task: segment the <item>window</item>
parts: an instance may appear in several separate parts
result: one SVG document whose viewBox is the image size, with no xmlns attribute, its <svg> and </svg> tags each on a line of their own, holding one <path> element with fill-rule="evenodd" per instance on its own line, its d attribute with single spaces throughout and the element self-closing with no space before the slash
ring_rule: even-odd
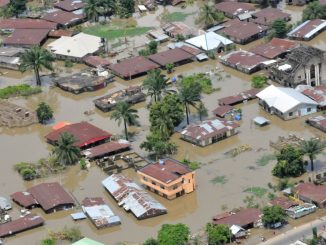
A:
<svg viewBox="0 0 326 245">
<path fill-rule="evenodd" d="M 289 112 L 289 115 L 290 117 L 293 116 L 293 112 Z"/>
<path fill-rule="evenodd" d="M 162 189 L 164 189 L 166 188 L 162 185 L 160 185 L 161 190 Z"/>
<path fill-rule="evenodd" d="M 178 187 L 176 184 L 174 187 L 173 185 L 173 190 L 177 189 Z"/>
<path fill-rule="evenodd" d="M 145 181 L 147 181 L 149 180 L 145 177 L 143 177 L 144 182 Z"/>
<path fill-rule="evenodd" d="M 189 178 L 188 183 L 191 183 L 191 180 Z"/>
<path fill-rule="evenodd" d="M 153 181 L 150 182 L 154 185 L 155 185 L 157 184 Z"/>
<path fill-rule="evenodd" d="M 311 108 L 309 108 L 311 107 L 307 108 L 307 112 L 311 112 Z"/>
</svg>

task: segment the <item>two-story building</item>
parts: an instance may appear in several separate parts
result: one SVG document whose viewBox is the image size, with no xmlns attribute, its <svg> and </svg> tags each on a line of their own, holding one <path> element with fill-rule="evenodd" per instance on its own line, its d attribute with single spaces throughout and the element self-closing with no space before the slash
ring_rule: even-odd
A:
<svg viewBox="0 0 326 245">
<path fill-rule="evenodd" d="M 155 163 L 148 165 L 141 169 L 137 172 L 141 182 L 144 185 L 150 190 L 168 199 L 173 199 L 182 195 L 186 193 L 189 193 L 195 190 L 196 181 L 195 180 L 195 171 L 191 170 L 185 165 L 173 159 L 162 159 Z"/>
</svg>

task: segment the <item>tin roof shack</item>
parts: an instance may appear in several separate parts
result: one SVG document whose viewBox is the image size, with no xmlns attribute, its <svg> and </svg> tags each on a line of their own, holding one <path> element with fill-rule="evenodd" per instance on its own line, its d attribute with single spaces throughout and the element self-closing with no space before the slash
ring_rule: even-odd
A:
<svg viewBox="0 0 326 245">
<path fill-rule="evenodd" d="M 68 28 L 79 24 L 85 22 L 86 20 L 87 19 L 85 14 L 76 14 L 72 12 L 68 12 L 60 10 L 50 10 L 43 15 L 41 19 L 49 21 L 55 23 L 60 27 L 64 28 Z"/>
<path fill-rule="evenodd" d="M 184 23 L 182 22 L 171 22 L 166 24 L 162 26 L 162 28 L 165 33 L 169 36 L 173 38 L 175 38 L 179 35 L 181 35 L 185 38 L 189 38 L 195 35 L 195 30 Z"/>
<path fill-rule="evenodd" d="M 1 209 L 4 210 L 10 210 L 12 207 L 11 203 L 10 202 L 10 201 L 3 197 L 0 197 L 0 211 Z"/>
<path fill-rule="evenodd" d="M 92 160 L 105 157 L 126 151 L 130 149 L 131 145 L 128 141 L 124 140 L 120 140 L 116 141 L 112 141 L 93 147 L 86 150 L 81 153 L 88 159 Z"/>
<path fill-rule="evenodd" d="M 97 36 L 89 35 L 84 33 L 80 33 L 71 37 L 67 36 L 63 36 L 60 38 L 50 43 L 48 47 L 55 56 L 60 59 L 69 59 L 78 62 L 82 62 L 86 56 L 93 55 L 99 52 L 103 48 L 103 44 L 100 37 L 95 37 Z"/>
<path fill-rule="evenodd" d="M 218 103 L 220 106 L 225 105 L 234 105 L 257 98 L 256 94 L 261 91 L 259 90 L 261 89 L 251 89 L 242 92 L 236 95 L 224 97 L 225 98 L 218 99 Z"/>
<path fill-rule="evenodd" d="M 251 21 L 257 24 L 261 25 L 270 26 L 272 25 L 274 21 L 279 20 L 290 21 L 291 19 L 291 15 L 287 13 L 286 13 L 281 10 L 277 8 L 273 8 L 269 7 L 270 8 L 265 8 L 257 12 L 253 13 L 252 14 L 253 17 Z"/>
<path fill-rule="evenodd" d="M 318 105 L 321 109 L 325 109 L 326 107 L 326 84 L 318 86 L 314 87 L 313 87 L 306 85 L 298 85 L 295 89 L 313 100 L 318 103 Z"/>
<path fill-rule="evenodd" d="M 131 180 L 121 175 L 114 174 L 102 181 L 102 184 L 105 188 L 112 196 L 118 203 L 120 207 L 121 205 L 127 211 L 131 211 L 135 216 L 139 220 L 153 217 L 167 213 L 167 209 L 161 204 L 150 196 L 144 189 Z"/>
<path fill-rule="evenodd" d="M 137 171 L 139 177 L 142 184 L 144 185 L 150 190 L 170 200 L 181 196 L 186 193 L 190 193 L 194 191 L 196 185 L 195 176 L 195 172 L 190 169 L 185 165 L 181 163 L 176 160 L 167 158 L 169 159 L 162 159 L 155 163 L 149 164 Z"/>
<path fill-rule="evenodd" d="M 320 19 L 316 19 L 312 20 L 308 20 L 298 26 L 288 33 L 288 37 L 292 39 L 301 40 L 307 41 L 312 39 L 316 36 L 322 32 L 326 29 L 326 20 Z"/>
<path fill-rule="evenodd" d="M 54 145 L 56 143 L 63 133 L 68 133 L 72 135 L 73 135 L 76 140 L 75 145 L 80 148 L 83 149 L 87 149 L 94 146 L 102 144 L 106 142 L 110 139 L 112 135 L 109 133 L 87 122 L 79 122 L 81 123 L 76 123 L 68 125 L 65 126 L 59 129 L 53 131 L 44 137 L 47 139 L 47 142 Z"/>
<path fill-rule="evenodd" d="M 326 115 L 321 115 L 319 116 L 313 117 L 308 119 L 307 122 L 307 123 L 313 127 L 314 127 L 326 133 Z"/>
<path fill-rule="evenodd" d="M 310 46 L 301 46 L 292 50 L 292 51 L 284 61 L 271 67 L 269 70 L 269 77 L 273 80 L 279 83 L 284 86 L 296 87 L 297 85 L 304 84 L 314 86 L 318 86 L 326 83 L 326 56 L 324 55 L 324 51 Z"/>
<path fill-rule="evenodd" d="M 210 119 L 197 124 L 191 124 L 186 127 L 181 133 L 181 138 L 184 140 L 203 147 L 212 144 L 229 137 L 234 135 L 238 133 L 236 129 L 240 126 L 237 122 L 229 121 L 222 119 Z"/>
<path fill-rule="evenodd" d="M 111 63 L 107 60 L 99 56 L 86 56 L 88 57 L 84 57 L 83 60 L 85 64 L 94 68 L 100 67 L 104 68 L 108 68 Z"/>
<path fill-rule="evenodd" d="M 304 203 L 304 204 L 293 207 L 290 208 L 286 210 L 286 214 L 290 217 L 294 219 L 300 218 L 307 215 L 312 213 L 316 211 L 317 207 L 313 204 L 308 203 Z"/>
<path fill-rule="evenodd" d="M 249 51 L 256 54 L 268 59 L 284 58 L 284 56 L 299 46 L 299 44 L 293 41 L 278 38 L 274 38 L 269 42 L 264 44 L 258 45 L 250 49 Z"/>
<path fill-rule="evenodd" d="M 220 35 L 219 35 L 214 32 L 207 32 L 207 33 L 191 38 L 185 41 L 185 42 L 202 50 L 207 51 L 214 50 L 218 52 L 224 51 L 229 46 L 234 43 L 232 41 Z"/>
<path fill-rule="evenodd" d="M 0 47 L 0 67 L 3 68 L 17 70 L 19 69 L 19 65 L 20 57 L 26 50 L 22 48 L 10 47 Z"/>
<path fill-rule="evenodd" d="M 14 19 L 4 19 L 0 20 L 0 30 L 4 32 L 11 32 L 18 29 L 36 29 L 53 30 L 57 29 L 57 24 L 55 23 L 40 19 L 29 19 L 18 18 Z"/>
<path fill-rule="evenodd" d="M 146 94 L 143 93 L 140 86 L 131 86 L 127 88 L 99 98 L 93 101 L 96 107 L 102 111 L 107 112 L 111 110 L 115 107 L 116 103 L 120 101 L 124 101 L 131 104 L 135 104 L 146 100 Z"/>
<path fill-rule="evenodd" d="M 230 114 L 234 111 L 234 107 L 229 105 L 221 105 L 223 106 L 219 106 L 213 110 L 213 114 L 217 117 L 223 118 Z"/>
<path fill-rule="evenodd" d="M 261 70 L 264 64 L 264 62 L 268 61 L 267 59 L 261 56 L 247 51 L 241 50 L 239 51 L 233 51 L 221 57 L 220 58 L 220 59 L 223 64 L 231 67 L 245 73 L 250 74 L 257 71 Z"/>
<path fill-rule="evenodd" d="M 257 39 L 264 37 L 267 33 L 268 27 L 266 26 L 258 25 L 252 22 L 248 22 L 237 20 L 230 20 L 230 21 L 223 23 L 224 28 L 218 31 L 220 34 L 228 38 L 234 42 L 240 44 L 246 44 Z"/>
<path fill-rule="evenodd" d="M 217 215 L 213 218 L 213 224 L 224 224 L 229 226 L 230 227 L 233 225 L 237 225 L 243 228 L 243 229 L 247 229 L 255 227 L 257 227 L 260 222 L 261 222 L 261 218 L 262 214 L 260 210 L 255 208 L 244 208 L 246 209 L 241 209 L 237 211 L 228 212 Z"/>
<path fill-rule="evenodd" d="M 168 64 L 173 64 L 176 66 L 188 63 L 193 61 L 194 57 L 195 56 L 187 52 L 180 48 L 174 48 L 176 49 L 171 49 L 164 51 L 148 56 L 148 59 L 160 65 L 160 67 L 164 68 Z"/>
<path fill-rule="evenodd" d="M 81 0 L 65 0 L 61 1 L 59 1 L 53 5 L 55 6 L 53 7 L 69 12 L 71 12 L 82 9 L 85 5 Z"/>
<path fill-rule="evenodd" d="M 29 209 L 34 208 L 38 206 L 38 202 L 37 202 L 32 194 L 28 192 L 24 191 L 22 192 L 16 192 L 10 195 L 10 196 L 14 202 L 23 207 Z"/>
<path fill-rule="evenodd" d="M 85 92 L 91 91 L 95 91 L 103 88 L 107 86 L 107 84 L 113 81 L 113 77 L 105 78 L 107 77 L 93 75 L 89 73 L 77 73 L 64 77 L 60 77 L 53 80 L 54 84 L 63 90 L 76 94 L 79 94 Z"/>
<path fill-rule="evenodd" d="M 95 198 L 85 198 L 82 202 L 82 208 L 84 212 L 89 218 L 98 230 L 99 229 L 100 229 L 117 225 L 121 224 L 121 220 L 120 217 L 114 214 L 108 205 L 106 205 L 103 199 L 99 197 Z"/>
<path fill-rule="evenodd" d="M 222 2 L 215 5 L 216 10 L 221 12 L 224 13 L 225 16 L 229 18 L 235 18 L 239 15 L 245 13 L 255 11 L 255 9 L 253 5 L 247 3 L 239 2 L 235 2 L 231 1 L 229 2 Z"/>
<path fill-rule="evenodd" d="M 259 99 L 259 103 L 268 113 L 275 114 L 284 120 L 288 120 L 307 115 L 317 112 L 317 103 L 294 89 L 290 88 L 278 87 L 273 86 L 275 85 L 271 85 L 257 94 L 257 96 Z"/>
<path fill-rule="evenodd" d="M 50 30 L 46 29 L 15 29 L 11 35 L 3 40 L 3 44 L 4 46 L 17 47 L 24 47 L 29 48 L 33 46 L 38 46 L 42 45 L 45 41 Z"/>
<path fill-rule="evenodd" d="M 301 200 L 308 203 L 312 203 L 319 207 L 320 208 L 324 208 L 326 205 L 326 185 L 316 185 L 312 183 L 300 183 L 294 188 L 294 192 L 297 197 Z"/>
<path fill-rule="evenodd" d="M 101 243 L 86 237 L 85 237 L 80 240 L 76 242 L 71 244 L 72 245 L 106 245 L 103 243 Z"/>
<path fill-rule="evenodd" d="M 133 78 L 147 74 L 148 71 L 159 68 L 160 66 L 152 61 L 142 56 L 138 56 L 130 58 L 121 61 L 115 64 L 110 65 L 110 68 L 114 74 L 124 79 L 129 79 Z"/>
<path fill-rule="evenodd" d="M 270 201 L 269 204 L 272 206 L 279 206 L 284 210 L 298 206 L 298 203 L 295 202 L 286 197 L 282 196 L 281 197 L 277 197 Z"/>
<path fill-rule="evenodd" d="M 0 238 L 5 237 L 13 235 L 24 231 L 38 227 L 43 225 L 45 221 L 44 220 L 43 218 L 37 215 L 31 214 L 30 214 L 26 216 L 10 222 L 0 225 Z"/>
</svg>

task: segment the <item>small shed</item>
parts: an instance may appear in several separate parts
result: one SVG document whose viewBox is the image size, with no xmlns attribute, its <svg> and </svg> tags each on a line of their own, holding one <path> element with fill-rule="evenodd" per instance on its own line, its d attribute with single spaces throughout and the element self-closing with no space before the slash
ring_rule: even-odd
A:
<svg viewBox="0 0 326 245">
<path fill-rule="evenodd" d="M 9 200 L 3 197 L 0 197 L 0 209 L 6 210 L 10 210 L 12 207 L 12 206 Z"/>
<path fill-rule="evenodd" d="M 255 124 L 261 127 L 264 126 L 268 125 L 270 122 L 270 121 L 263 117 L 259 116 L 258 116 L 253 119 L 253 120 Z"/>
</svg>

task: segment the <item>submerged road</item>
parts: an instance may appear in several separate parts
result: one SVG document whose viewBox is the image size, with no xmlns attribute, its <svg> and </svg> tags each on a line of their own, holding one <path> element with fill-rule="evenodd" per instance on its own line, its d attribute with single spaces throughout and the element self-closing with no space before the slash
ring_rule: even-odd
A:
<svg viewBox="0 0 326 245">
<path fill-rule="evenodd" d="M 325 216 L 318 219 L 300 226 L 298 227 L 294 227 L 293 229 L 283 233 L 275 237 L 269 239 L 264 242 L 261 242 L 260 245 L 288 245 L 298 240 L 301 240 L 305 238 L 311 238 L 312 236 L 312 228 L 317 226 L 318 234 L 324 231 L 324 229 L 326 226 L 326 216 Z"/>
</svg>

